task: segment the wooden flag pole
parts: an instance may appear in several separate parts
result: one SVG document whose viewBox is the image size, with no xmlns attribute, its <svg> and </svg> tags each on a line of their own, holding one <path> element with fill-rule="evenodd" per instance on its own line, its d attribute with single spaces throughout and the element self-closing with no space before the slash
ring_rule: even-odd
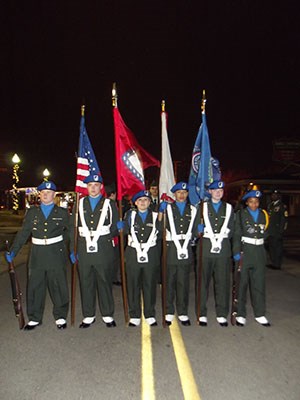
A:
<svg viewBox="0 0 300 400">
<path fill-rule="evenodd" d="M 77 258 L 78 238 L 78 225 L 79 203 L 79 193 L 76 193 L 75 211 L 74 220 L 74 254 L 76 258 L 76 262 L 74 264 L 72 269 L 71 280 L 71 326 L 74 326 L 75 320 L 75 316 L 76 294 L 76 281 L 78 262 Z M 84 117 L 85 113 L 85 106 L 86 105 L 82 104 L 81 109 L 81 117 Z"/>
<path fill-rule="evenodd" d="M 162 323 L 164 328 L 167 326 L 165 318 L 166 314 L 166 292 L 167 270 L 167 254 L 166 233 L 166 210 L 164 210 L 163 215 L 163 225 L 162 246 L 162 288 L 161 292 L 162 306 Z M 161 107 L 162 112 L 165 112 L 165 102 L 166 101 L 162 100 Z"/>
<path fill-rule="evenodd" d="M 199 249 L 198 266 L 197 287 L 197 322 L 199 325 L 199 319 L 201 315 L 201 292 L 202 280 L 203 258 L 203 233 L 199 234 Z M 201 106 L 202 114 L 205 114 L 205 109 L 206 101 L 205 90 L 203 90 L 203 93 Z M 200 223 L 203 224 L 203 199 L 201 199 L 200 212 Z"/>
<path fill-rule="evenodd" d="M 125 262 L 124 247 L 124 237 L 123 228 L 120 232 L 120 267 L 121 275 L 122 289 L 123 305 L 125 322 L 127 325 L 129 321 L 128 304 L 128 300 L 126 284 Z M 118 97 L 117 94 L 116 83 L 113 83 L 112 96 L 112 105 L 115 109 L 116 108 L 118 107 L 117 102 Z M 121 222 L 123 218 L 122 213 L 122 200 L 118 200 L 118 205 L 119 219 Z"/>
</svg>

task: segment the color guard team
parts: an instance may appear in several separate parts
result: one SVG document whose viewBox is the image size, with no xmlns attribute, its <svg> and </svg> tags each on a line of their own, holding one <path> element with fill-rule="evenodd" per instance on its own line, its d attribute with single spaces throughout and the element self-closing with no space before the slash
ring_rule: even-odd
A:
<svg viewBox="0 0 300 400">
<path fill-rule="evenodd" d="M 234 213 L 232 206 L 223 200 L 225 182 L 215 181 L 208 186 L 209 199 L 195 207 L 188 202 L 189 188 L 187 182 L 179 182 L 171 188 L 175 198 L 174 202 L 159 201 L 157 183 L 151 182 L 151 191 L 143 190 L 135 194 L 131 200 L 132 207 L 125 213 L 123 220 L 119 220 L 116 201 L 102 195 L 103 182 L 100 175 L 90 175 L 85 180 L 89 195 L 79 200 L 78 215 L 69 216 L 67 210 L 57 206 L 54 202 L 56 187 L 52 181 L 45 181 L 38 186 L 40 194 L 40 205 L 32 206 L 26 213 L 23 224 L 6 256 L 7 261 L 11 262 L 23 245 L 30 239 L 31 245 L 28 268 L 27 303 L 28 322 L 24 329 L 33 330 L 42 323 L 47 287 L 53 304 L 53 315 L 58 330 L 66 329 L 69 304 L 67 277 L 68 255 L 73 263 L 78 265 L 83 320 L 78 327 L 84 329 L 89 328 L 96 320 L 96 305 L 98 301 L 102 322 L 109 328 L 115 327 L 114 312 L 113 283 L 116 275 L 116 252 L 114 239 L 122 232 L 126 238 L 125 264 L 129 319 L 129 327 L 139 326 L 143 317 L 150 327 L 157 326 L 156 309 L 157 284 L 161 281 L 162 240 L 164 240 L 166 252 L 166 270 L 165 283 L 166 299 L 164 325 L 171 325 L 176 315 L 182 326 L 191 325 L 189 314 L 190 273 L 195 266 L 195 281 L 199 282 L 198 270 L 199 258 L 202 266 L 200 284 L 196 289 L 196 312 L 199 326 L 206 326 L 210 323 L 207 311 L 207 302 L 211 281 L 213 281 L 216 321 L 222 327 L 227 327 L 230 310 L 231 272 L 234 265 L 241 267 L 236 325 L 242 327 L 246 324 L 247 312 L 246 303 L 248 286 L 255 320 L 262 326 L 270 326 L 266 313 L 265 270 L 266 263 L 265 240 L 268 235 L 268 221 L 270 217 L 272 260 L 274 268 L 280 268 L 282 255 L 278 253 L 282 240 L 282 234 L 287 218 L 286 208 L 278 200 L 280 194 L 275 190 L 268 214 L 260 208 L 261 191 L 251 190 L 245 193 L 242 199 L 244 207 Z M 196 264 L 191 243 L 196 239 L 202 243 L 196 247 Z M 271 217 L 275 215 L 280 226 L 277 231 Z"/>
</svg>

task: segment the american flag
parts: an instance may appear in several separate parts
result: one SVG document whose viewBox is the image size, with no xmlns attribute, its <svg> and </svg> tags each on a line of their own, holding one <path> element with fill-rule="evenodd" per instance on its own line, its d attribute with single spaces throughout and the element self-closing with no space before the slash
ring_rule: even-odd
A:
<svg viewBox="0 0 300 400">
<path fill-rule="evenodd" d="M 80 129 L 79 146 L 77 160 L 77 175 L 76 179 L 75 192 L 79 193 L 80 195 L 84 196 L 88 194 L 87 188 L 87 184 L 82 181 L 91 174 L 101 176 L 100 170 L 92 147 L 89 139 L 85 125 L 85 116 L 81 116 Z"/>
</svg>

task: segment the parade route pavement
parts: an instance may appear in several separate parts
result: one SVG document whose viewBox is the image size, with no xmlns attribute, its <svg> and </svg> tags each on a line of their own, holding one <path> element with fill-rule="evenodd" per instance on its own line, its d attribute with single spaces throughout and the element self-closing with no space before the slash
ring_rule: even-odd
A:
<svg viewBox="0 0 300 400">
<path fill-rule="evenodd" d="M 194 310 L 194 275 L 191 271 L 191 281 L 189 314 L 192 322 L 190 327 L 181 326 L 176 320 L 170 328 L 162 328 L 161 321 L 160 285 L 157 286 L 157 319 L 160 325 L 150 328 L 144 324 L 138 328 L 130 328 L 125 325 L 120 287 L 114 286 L 116 328 L 106 328 L 97 310 L 96 321 L 89 329 L 77 329 L 81 319 L 80 292 L 77 284 L 75 326 L 71 327 L 69 317 L 67 330 L 57 331 L 52 315 L 52 303 L 47 295 L 43 324 L 32 332 L 20 331 L 13 310 L 10 283 L 2 248 L 1 259 L 0 290 L 1 342 L 0 399 L 45 400 L 143 399 L 240 400 L 300 400 L 299 374 L 300 354 L 300 281 L 299 238 L 293 236 L 286 239 L 283 269 L 279 271 L 266 269 L 267 293 L 267 315 L 272 325 L 269 329 L 255 323 L 249 299 L 247 325 L 242 328 L 230 326 L 223 328 L 216 324 L 212 288 L 208 300 L 208 326 L 204 328 L 196 325 Z M 26 262 L 28 250 L 28 244 L 15 259 L 16 268 L 22 289 L 25 293 L 27 271 Z M 25 311 L 25 297 L 22 304 Z"/>
</svg>

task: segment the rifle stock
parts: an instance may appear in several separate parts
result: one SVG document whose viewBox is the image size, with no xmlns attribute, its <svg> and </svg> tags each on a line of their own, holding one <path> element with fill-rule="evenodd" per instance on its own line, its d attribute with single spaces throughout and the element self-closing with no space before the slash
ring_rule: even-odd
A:
<svg viewBox="0 0 300 400">
<path fill-rule="evenodd" d="M 236 324 L 236 320 L 238 308 L 238 303 L 239 289 L 241 268 L 242 268 L 243 253 L 241 253 L 241 258 L 238 262 L 234 264 L 232 277 L 233 275 L 232 290 L 232 297 L 231 318 L 231 324 L 234 325 Z"/>
<path fill-rule="evenodd" d="M 20 329 L 23 329 L 25 325 L 25 320 L 22 305 L 22 294 L 17 276 L 15 270 L 13 262 L 9 262 L 8 264 L 9 268 L 8 270 L 11 284 L 12 294 L 13 303 L 15 314 L 15 315 L 18 319 Z M 6 241 L 7 252 L 10 253 L 9 248 L 8 241 Z"/>
</svg>

